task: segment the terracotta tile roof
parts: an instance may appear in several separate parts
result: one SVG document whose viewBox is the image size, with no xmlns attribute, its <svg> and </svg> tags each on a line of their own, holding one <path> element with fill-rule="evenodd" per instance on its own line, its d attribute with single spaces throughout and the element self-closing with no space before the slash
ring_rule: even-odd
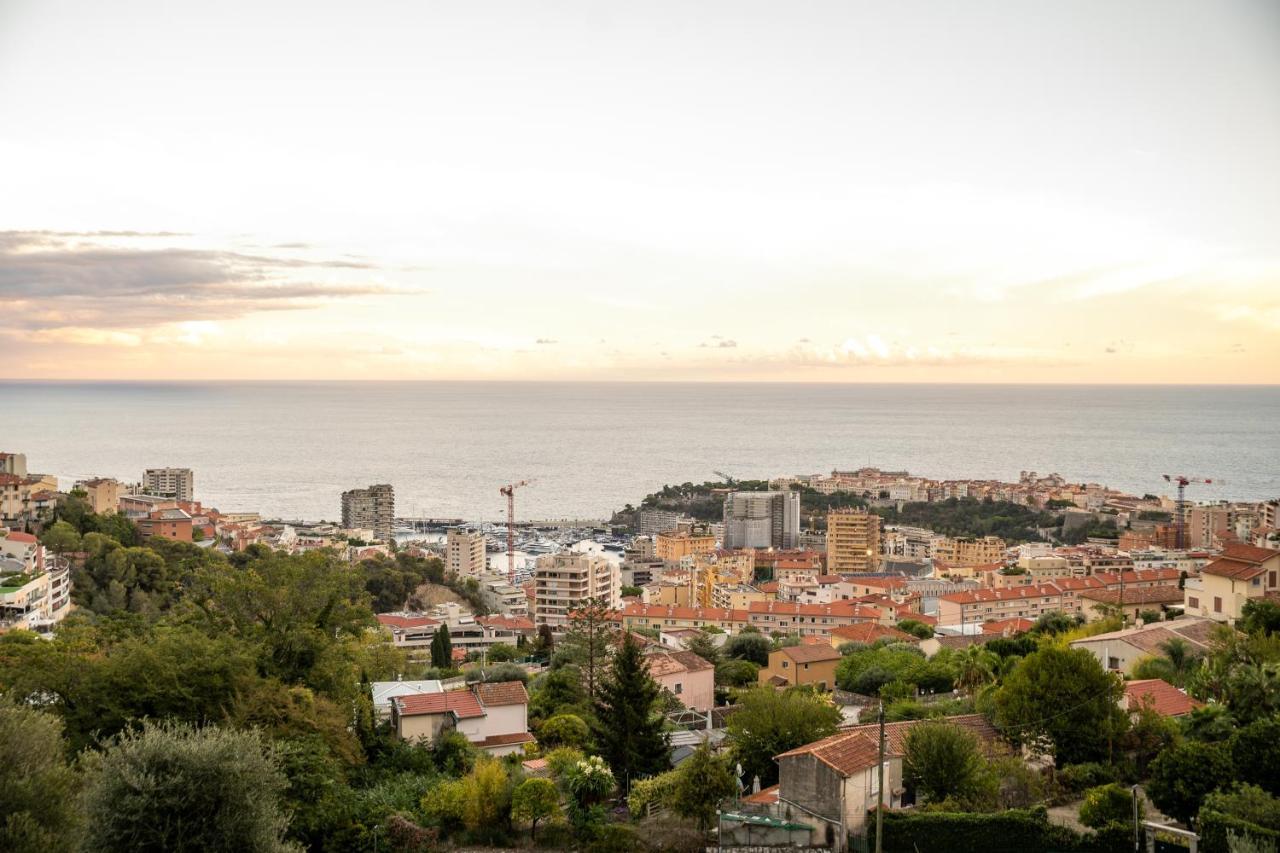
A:
<svg viewBox="0 0 1280 853">
<path fill-rule="evenodd" d="M 483 749 L 492 747 L 535 742 L 536 740 L 532 734 L 527 732 L 516 732 L 518 733 L 498 734 L 488 736 L 481 740 L 476 741 L 472 741 L 473 745 Z"/>
<path fill-rule="evenodd" d="M 756 589 L 764 593 L 771 593 L 776 594 L 778 590 L 779 584 L 777 581 L 770 581 L 759 584 Z"/>
<path fill-rule="evenodd" d="M 904 610 L 898 610 L 897 617 L 899 621 L 911 620 L 916 621 L 929 626 L 937 626 L 938 620 L 936 617 L 912 611 Z"/>
<path fill-rule="evenodd" d="M 2 537 L 12 542 L 18 542 L 32 544 L 37 543 L 37 537 L 31 534 L 24 532 L 11 530 Z"/>
<path fill-rule="evenodd" d="M 860 732 L 843 732 L 775 756 L 776 760 L 809 755 L 826 764 L 842 776 L 849 776 L 860 770 L 877 766 L 879 759 L 879 751 L 876 739 L 868 734 Z M 901 752 L 893 752 L 887 751 L 887 755 L 892 754 L 901 755 Z"/>
<path fill-rule="evenodd" d="M 1279 551 L 1242 544 L 1230 543 L 1224 547 L 1223 555 L 1228 558 L 1248 562 L 1261 563 L 1280 555 Z"/>
<path fill-rule="evenodd" d="M 1173 717 L 1186 715 L 1196 708 L 1203 707 L 1203 703 L 1196 701 L 1173 685 L 1160 679 L 1146 679 L 1127 682 L 1124 687 L 1129 711 L 1136 711 L 1149 701 L 1154 710 L 1161 715 Z"/>
<path fill-rule="evenodd" d="M 871 643 L 883 639 L 890 639 L 896 642 L 919 642 L 918 638 L 908 633 L 895 628 L 872 622 L 836 627 L 830 631 L 832 637 L 845 642 L 852 642 Z"/>
<path fill-rule="evenodd" d="M 806 663 L 838 660 L 842 657 L 837 650 L 828 644 L 816 645 L 808 645 L 803 644 L 785 647 L 779 650 L 783 654 L 798 663 Z"/>
<path fill-rule="evenodd" d="M 485 711 L 474 693 L 469 690 L 454 690 L 441 693 L 415 695 L 396 697 L 392 701 L 401 716 L 416 716 L 452 713 L 459 718 L 470 718 L 486 716 Z"/>
<path fill-rule="evenodd" d="M 954 593 L 940 597 L 941 601 L 959 604 L 970 604 L 994 601 L 1005 601 L 1044 597 L 1058 597 L 1061 593 L 1058 587 L 1052 584 L 998 589 L 983 589 Z"/>
<path fill-rule="evenodd" d="M 377 614 L 376 617 L 379 623 L 387 627 L 398 628 L 419 628 L 436 626 L 440 624 L 439 620 L 424 616 L 405 616 L 393 614 Z"/>
<path fill-rule="evenodd" d="M 652 619 L 677 619 L 708 622 L 723 622 L 730 621 L 745 622 L 747 618 L 747 611 L 708 607 L 691 607 L 671 605 L 641 604 L 628 604 L 622 611 L 616 611 L 619 617 L 640 617 Z"/>
<path fill-rule="evenodd" d="M 548 763 L 546 758 L 536 758 L 523 761 L 522 766 L 527 772 L 537 774 L 542 772 L 548 770 Z"/>
<path fill-rule="evenodd" d="M 1209 639 L 1216 629 L 1216 624 L 1211 619 L 1187 618 L 1120 630 L 1096 635 L 1071 642 L 1071 646 L 1077 647 L 1097 643 L 1105 643 L 1115 641 L 1122 641 L 1141 651 L 1154 654 L 1163 654 L 1162 645 L 1172 639 L 1181 638 L 1186 640 L 1202 652 L 1208 650 Z"/>
<path fill-rule="evenodd" d="M 521 681 L 509 681 L 507 682 L 483 682 L 473 685 L 473 689 L 482 704 L 486 707 L 523 704 L 528 704 L 529 698 L 525 687 Z"/>
<path fill-rule="evenodd" d="M 1081 593 L 1080 598 L 1112 604 L 1156 604 L 1181 603 L 1184 599 L 1184 592 L 1175 585 L 1138 588 L 1127 587 L 1123 591 L 1123 602 L 1121 602 L 1121 589 L 1107 589 L 1091 590 Z"/>
<path fill-rule="evenodd" d="M 779 799 L 779 786 L 775 784 L 756 793 L 743 797 L 741 802 L 756 805 L 772 805 L 778 803 Z"/>
<path fill-rule="evenodd" d="M 516 617 L 497 614 L 476 617 L 476 622 L 485 626 L 530 633 L 536 630 L 535 624 L 529 619 L 522 617 Z"/>
<path fill-rule="evenodd" d="M 970 714 L 939 718 L 934 721 L 946 722 L 970 731 L 990 750 L 996 751 L 1004 748 L 998 733 L 985 716 L 978 714 Z M 912 727 L 928 721 L 924 720 L 913 720 L 885 724 L 886 746 L 888 750 L 897 754 L 905 753 L 907 735 Z M 863 733 L 874 741 L 878 734 L 878 724 L 874 723 L 849 727 L 844 733 Z"/>
<path fill-rule="evenodd" d="M 680 651 L 669 651 L 653 653 L 645 656 L 649 659 L 650 672 L 656 676 L 660 672 L 655 672 L 654 667 L 658 667 L 661 674 L 673 674 L 679 672 L 699 672 L 714 669 L 714 665 L 691 651 L 684 650 Z"/>
<path fill-rule="evenodd" d="M 848 601 L 833 602 L 828 604 L 808 604 L 778 601 L 757 601 L 748 603 L 748 614 L 771 614 L 793 616 L 823 616 L 847 618 L 862 618 L 879 619 L 880 613 L 872 608 L 861 607 L 856 603 Z"/>
<path fill-rule="evenodd" d="M 1260 564 L 1220 557 L 1202 568 L 1200 573 L 1238 580 L 1248 580 L 1263 574 L 1265 570 Z"/>
</svg>

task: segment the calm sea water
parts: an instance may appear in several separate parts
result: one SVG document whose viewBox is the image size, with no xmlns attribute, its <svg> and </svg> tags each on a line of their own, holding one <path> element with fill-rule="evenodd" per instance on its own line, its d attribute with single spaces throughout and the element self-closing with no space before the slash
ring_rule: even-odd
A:
<svg viewBox="0 0 1280 853">
<path fill-rule="evenodd" d="M 1057 471 L 1071 480 L 1100 482 L 1136 492 L 1167 493 L 1162 473 L 1214 478 L 1222 483 L 1194 489 L 1196 499 L 1224 497 L 1255 500 L 1280 496 L 1280 386 L 1261 387 L 518 383 L 442 382 L 260 383 L 0 383 L 0 450 L 26 452 L 31 470 L 54 473 L 66 482 L 95 475 L 137 480 L 147 466 L 193 467 L 198 498 L 225 511 L 258 510 L 270 516 L 313 519 L 338 517 L 340 491 L 380 481 L 395 484 L 398 514 L 497 519 L 506 511 L 498 486 L 522 478 L 536 482 L 517 493 L 522 518 L 599 517 L 667 483 L 713 479 L 716 469 L 744 479 L 872 465 L 930 476 L 1016 479 L 1020 470 Z"/>
</svg>

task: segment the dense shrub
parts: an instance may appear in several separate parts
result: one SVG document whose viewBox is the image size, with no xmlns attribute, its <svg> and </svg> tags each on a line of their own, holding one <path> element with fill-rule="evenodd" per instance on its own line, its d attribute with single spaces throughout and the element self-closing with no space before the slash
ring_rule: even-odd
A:
<svg viewBox="0 0 1280 853">
<path fill-rule="evenodd" d="M 1062 787 L 1073 792 L 1079 792 L 1111 783 L 1117 782 L 1119 778 L 1116 769 L 1112 766 L 1099 763 L 1083 763 L 1064 766 L 1058 771 L 1057 780 Z"/>
<path fill-rule="evenodd" d="M 1089 789 L 1086 793 L 1084 801 L 1079 811 L 1080 821 L 1086 826 L 1097 829 L 1102 828 L 1114 822 L 1122 823 L 1132 820 L 1133 806 L 1133 795 L 1131 791 L 1118 784 L 1113 783 Z"/>
<path fill-rule="evenodd" d="M 886 853 L 915 853 L 919 851 L 946 851 L 950 853 L 1024 853 L 1028 851 L 1058 851 L 1065 853 L 1092 851 L 1099 853 L 1127 853 L 1131 848 L 1131 837 L 1109 830 L 1104 832 L 1083 834 L 1050 823 L 1043 807 L 989 814 L 921 811 L 885 812 L 883 848 Z M 869 824 L 874 824 L 874 813 L 870 813 Z"/>
</svg>

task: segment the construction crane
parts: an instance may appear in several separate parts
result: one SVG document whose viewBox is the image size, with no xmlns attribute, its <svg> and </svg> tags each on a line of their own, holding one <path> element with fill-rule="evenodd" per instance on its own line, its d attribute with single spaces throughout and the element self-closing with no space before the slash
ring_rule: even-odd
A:
<svg viewBox="0 0 1280 853">
<path fill-rule="evenodd" d="M 524 486 L 531 485 L 532 481 L 528 480 L 524 480 L 506 485 L 500 488 L 500 493 L 507 498 L 507 545 L 508 581 L 510 585 L 515 585 L 515 558 L 514 554 L 515 536 L 515 499 L 514 494 L 516 489 Z"/>
<path fill-rule="evenodd" d="M 1176 529 L 1176 546 L 1180 551 L 1186 547 L 1186 536 L 1185 532 L 1186 520 L 1186 511 L 1185 490 L 1188 485 L 1197 484 L 1212 484 L 1214 480 L 1190 477 L 1183 475 L 1170 475 L 1166 474 L 1162 478 L 1167 482 L 1177 484 L 1177 499 L 1175 507 Z"/>
<path fill-rule="evenodd" d="M 736 484 L 737 480 L 726 473 L 719 471 L 713 471 L 713 473 L 725 481 L 727 485 L 732 486 Z"/>
</svg>

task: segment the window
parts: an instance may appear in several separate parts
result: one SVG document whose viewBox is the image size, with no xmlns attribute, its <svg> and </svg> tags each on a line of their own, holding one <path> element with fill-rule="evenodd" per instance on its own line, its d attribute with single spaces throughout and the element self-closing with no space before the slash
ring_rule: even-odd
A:
<svg viewBox="0 0 1280 853">
<path fill-rule="evenodd" d="M 1268 574 L 1268 588 L 1275 588 L 1277 585 L 1277 571 L 1270 571 Z"/>
<path fill-rule="evenodd" d="M 783 660 L 782 663 L 782 668 L 787 668 L 789 667 L 789 663 L 787 660 Z"/>
<path fill-rule="evenodd" d="M 1187 599 L 1187 603 L 1189 608 L 1199 608 L 1198 597 L 1188 596 Z"/>
<path fill-rule="evenodd" d="M 1213 600 L 1213 608 L 1214 612 L 1221 613 L 1222 611 L 1222 601 L 1221 597 L 1215 596 Z"/>
<path fill-rule="evenodd" d="M 1112 670 L 1120 670 L 1120 660 L 1116 657 L 1113 656 L 1108 658 L 1108 668 Z"/>
<path fill-rule="evenodd" d="M 1251 580 L 1251 585 L 1254 587 L 1259 587 L 1261 584 L 1261 577 L 1256 577 Z"/>
<path fill-rule="evenodd" d="M 679 695 L 682 693 L 682 683 L 677 682 L 674 686 L 674 694 Z"/>
</svg>

